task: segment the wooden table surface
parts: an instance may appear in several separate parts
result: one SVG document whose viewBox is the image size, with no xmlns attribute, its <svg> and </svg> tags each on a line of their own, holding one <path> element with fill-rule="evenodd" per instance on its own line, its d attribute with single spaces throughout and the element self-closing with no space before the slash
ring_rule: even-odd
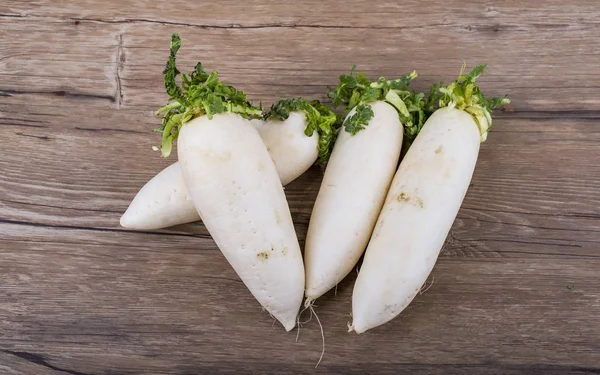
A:
<svg viewBox="0 0 600 375">
<path fill-rule="evenodd" d="M 597 1 L 407 1 L 398 4 L 387 1 L 173 1 L 3 0 L 0 10 L 0 374 L 47 375 L 308 373 L 349 374 L 599 374 L 600 370 L 600 5 Z M 159 139 L 151 130 L 161 122 L 152 112 L 166 102 L 161 75 L 172 31 L 180 33 L 184 42 L 179 62 L 188 71 L 197 60 L 220 72 L 223 80 L 246 91 L 252 100 L 268 105 L 278 98 L 296 96 L 325 99 L 327 88 L 355 64 L 373 78 L 382 75 L 392 77 L 417 69 L 420 75 L 415 88 L 424 89 L 436 81 L 455 78 L 464 59 L 471 65 L 489 63 L 480 85 L 487 95 L 510 94 L 513 104 L 498 113 L 488 141 L 482 146 L 474 180 L 433 273 L 435 283 L 394 321 L 360 336 L 347 333 L 354 273 L 318 302 L 317 312 L 324 327 L 326 350 L 322 363 L 314 370 L 321 351 L 321 333 L 314 319 L 302 327 L 297 343 L 296 332 L 287 333 L 259 306 L 220 253 L 201 222 L 142 234 L 119 227 L 118 219 L 142 184 L 174 160 L 163 160 L 151 148 Z M 302 244 L 322 173 L 315 167 L 286 189 L 299 238 Z"/>
</svg>

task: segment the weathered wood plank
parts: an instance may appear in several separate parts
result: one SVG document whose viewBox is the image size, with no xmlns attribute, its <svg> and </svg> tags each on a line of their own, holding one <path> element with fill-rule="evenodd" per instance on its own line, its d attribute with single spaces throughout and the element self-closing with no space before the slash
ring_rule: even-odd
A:
<svg viewBox="0 0 600 375">
<path fill-rule="evenodd" d="M 144 131 L 144 124 L 134 126 L 139 129 L 134 132 L 119 132 L 118 122 L 138 117 L 138 112 L 132 110 L 125 116 L 111 116 L 106 124 L 103 117 L 87 119 L 85 128 L 102 129 L 107 126 L 106 131 L 88 131 L 70 124 L 63 125 L 63 121 L 50 118 L 48 126 L 56 129 L 49 133 L 45 130 L 17 126 L 3 128 L 0 135 L 7 141 L 8 157 L 2 162 L 0 190 L 3 194 L 2 203 L 6 219 L 42 223 L 113 228 L 118 226 L 118 218 L 139 188 L 156 173 L 172 161 L 160 159 L 149 147 L 157 141 L 157 135 Z M 489 141 L 483 147 L 471 190 L 464 203 L 464 208 L 471 210 L 471 214 L 460 214 L 457 226 L 471 228 L 471 234 L 484 233 L 500 233 L 510 236 L 518 235 L 535 238 L 543 233 L 545 237 L 568 241 L 597 240 L 597 224 L 600 195 L 596 187 L 599 182 L 598 166 L 588 166 L 586 160 L 594 160 L 600 156 L 600 152 L 595 145 L 598 133 L 584 133 L 584 126 L 571 125 L 574 121 L 544 123 L 545 132 L 512 133 L 511 129 L 530 129 L 538 125 L 527 119 L 498 120 Z M 305 225 L 319 185 L 321 172 L 316 168 L 286 189 L 290 204 L 299 224 Z M 537 155 L 544 155 L 546 168 L 540 169 Z M 584 167 L 589 171 L 587 176 L 582 176 L 581 171 Z M 477 222 L 477 229 L 468 224 L 469 220 Z M 86 154 L 85 160 L 80 160 L 81 154 Z M 124 164 L 122 156 L 128 160 Z"/>
<path fill-rule="evenodd" d="M 583 3 L 573 9 L 568 24 L 563 15 L 533 18 L 533 8 L 517 17 L 517 6 L 498 10 L 489 7 L 491 14 L 501 14 L 503 18 L 495 22 L 493 18 L 479 17 L 477 23 L 470 26 L 466 19 L 457 23 L 437 23 L 429 27 L 405 28 L 398 31 L 377 29 L 376 26 L 390 22 L 413 22 L 421 15 L 442 17 L 442 9 L 433 10 L 414 4 L 407 11 L 412 17 L 398 17 L 397 13 L 379 14 L 363 28 L 351 26 L 339 28 L 297 26 L 246 28 L 209 28 L 138 21 L 112 23 L 85 19 L 78 21 L 53 17 L 3 17 L 13 24 L 37 22 L 79 30 L 82 34 L 99 28 L 113 31 L 111 37 L 103 39 L 114 44 L 111 70 L 115 71 L 116 58 L 130 61 L 119 69 L 124 105 L 155 107 L 165 99 L 158 95 L 163 92 L 160 74 L 168 48 L 169 34 L 174 31 L 181 32 L 185 43 L 181 58 L 182 65 L 190 67 L 200 58 L 211 69 L 218 69 L 226 80 L 243 88 L 256 100 L 271 102 L 282 96 L 301 95 L 324 97 L 328 85 L 334 85 L 338 74 L 348 71 L 353 64 L 372 75 L 396 76 L 417 68 L 423 77 L 415 86 L 422 89 L 439 79 L 450 80 L 457 74 L 463 58 L 472 65 L 487 62 L 489 66 L 488 74 L 482 78 L 483 86 L 492 95 L 510 93 L 514 100 L 513 111 L 554 111 L 559 103 L 562 110 L 581 111 L 599 111 L 600 101 L 597 97 L 597 74 L 589 68 L 596 61 L 600 48 L 600 27 L 588 20 L 591 3 Z M 23 71 L 9 72 L 3 74 L 16 75 L 14 79 L 21 79 Z M 486 10 L 478 4 L 476 14 Z M 460 14 L 470 14 L 461 5 Z M 19 55 L 11 59 L 18 63 Z"/>
<path fill-rule="evenodd" d="M 514 104 L 497 115 L 489 141 L 483 145 L 472 185 L 430 280 L 431 287 L 392 322 L 361 336 L 346 334 L 354 273 L 318 302 L 317 312 L 325 328 L 326 354 L 317 373 L 362 374 L 567 374 L 600 373 L 600 282 L 596 276 L 600 261 L 600 170 L 598 85 L 600 48 L 599 8 L 596 1 L 481 2 L 312 2 L 278 3 L 270 1 L 202 3 L 180 0 L 165 3 L 140 1 L 28 1 L 4 0 L 0 6 L 0 136 L 3 142 L 0 164 L 0 374 L 86 374 L 311 373 L 321 350 L 321 335 L 314 319 L 300 330 L 300 340 L 286 333 L 261 309 L 217 249 L 202 223 L 138 234 L 118 227 L 118 218 L 141 185 L 173 160 L 160 159 L 150 148 L 158 138 L 149 131 L 160 122 L 151 112 L 166 101 L 160 73 L 165 61 L 170 33 L 178 30 L 185 41 L 179 61 L 184 71 L 201 59 L 208 69 L 218 69 L 223 79 L 247 91 L 250 97 L 267 105 L 282 97 L 303 96 L 324 99 L 328 87 L 354 64 L 372 76 L 402 74 L 416 67 L 422 75 L 415 85 L 421 90 L 437 80 L 454 78 L 463 58 L 470 64 L 489 62 L 489 68 L 480 85 L 490 95 L 510 94 Z M 286 189 L 299 238 L 302 243 L 322 173 L 315 167 Z"/>
<path fill-rule="evenodd" d="M 482 79 L 482 86 L 489 95 L 502 95 L 508 92 L 513 99 L 512 111 L 554 111 L 559 102 L 562 110 L 597 111 L 600 107 L 600 101 L 597 97 L 597 77 L 588 68 L 598 57 L 588 51 L 600 51 L 600 28 L 593 25 L 570 29 L 525 27 L 518 30 L 510 29 L 500 32 L 490 32 L 484 28 L 466 31 L 461 27 L 443 27 L 383 33 L 377 30 L 303 28 L 232 30 L 196 30 L 169 26 L 141 25 L 133 28 L 125 40 L 125 49 L 133 61 L 123 72 L 125 105 L 144 105 L 150 101 L 150 92 L 161 92 L 160 70 L 163 65 L 170 32 L 179 30 L 184 38 L 184 47 L 181 53 L 182 64 L 190 69 L 197 60 L 202 60 L 209 69 L 218 69 L 225 80 L 244 88 L 256 100 L 271 102 L 282 96 L 305 95 L 323 99 L 328 86 L 334 86 L 338 75 L 349 71 L 353 63 L 372 76 L 399 76 L 417 68 L 422 78 L 415 83 L 417 88 L 424 89 L 434 82 L 453 79 L 459 71 L 462 58 L 472 64 L 489 63 L 489 70 Z M 514 61 L 521 61 L 516 71 Z M 292 49 L 287 47 L 294 40 Z"/>
<path fill-rule="evenodd" d="M 99 372 L 103 363 L 90 360 L 101 347 L 105 356 L 149 355 L 178 346 L 177 353 L 186 357 L 189 364 L 218 363 L 225 358 L 234 363 L 262 363 L 267 359 L 272 365 L 285 364 L 292 352 L 296 363 L 311 363 L 319 354 L 320 337 L 314 321 L 302 330 L 299 343 L 295 343 L 294 336 L 271 328 L 271 320 L 258 306 L 218 251 L 206 251 L 210 241 L 184 238 L 168 246 L 161 236 L 124 233 L 99 233 L 83 230 L 57 230 L 41 227 L 33 228 L 3 224 L 0 228 L 14 238 L 3 243 L 13 251 L 0 253 L 0 281 L 11 286 L 2 302 L 2 311 L 12 313 L 3 326 L 3 333 L 12 338 L 11 350 L 22 350 L 26 345 L 44 348 L 50 353 L 73 352 L 93 365 L 91 373 Z M 495 361 L 518 364 L 578 364 L 589 367 L 597 364 L 598 341 L 588 339 L 600 334 L 597 269 L 599 260 L 560 259 L 560 270 L 555 259 L 493 259 L 479 257 L 458 260 L 443 256 L 433 274 L 435 285 L 415 300 L 400 318 L 368 335 L 357 336 L 344 334 L 349 317 L 351 286 L 354 275 L 340 285 L 336 296 L 330 293 L 320 301 L 318 312 L 325 329 L 328 350 L 323 369 L 327 366 L 390 362 L 389 352 L 365 353 L 364 347 L 394 348 L 394 362 L 435 364 L 440 357 L 458 365 Z M 76 247 L 59 242 L 64 238 L 67 242 L 79 238 L 80 244 Z M 586 311 L 586 327 L 579 325 L 582 310 Z M 261 341 L 260 350 L 244 343 Z M 454 343 L 450 357 L 447 346 L 448 341 Z M 560 343 L 560 352 L 553 346 L 542 343 Z M 165 362 L 165 353 L 153 358 Z M 577 285 L 574 291 L 567 290 L 567 285 Z M 87 349 L 82 352 L 75 350 L 82 345 Z"/>
<path fill-rule="evenodd" d="M 142 0 L 131 0 L 119 4 L 109 1 L 100 4 L 92 0 L 67 0 L 58 5 L 50 0 L 26 1 L 6 0 L 0 8 L 1 14 L 13 17 L 45 17 L 74 19 L 79 18 L 101 20 L 107 23 L 167 23 L 229 28 L 286 27 L 302 26 L 352 28 L 396 28 L 409 27 L 432 28 L 447 24 L 456 25 L 498 22 L 518 25 L 529 23 L 544 25 L 583 23 L 597 23 L 597 3 L 593 0 L 579 0 L 569 2 L 568 6 L 558 0 L 548 0 L 541 8 L 537 2 L 526 3 L 516 0 L 492 1 L 485 4 L 475 1 L 464 1 L 460 3 L 434 2 L 430 1 L 425 4 L 416 0 L 405 1 L 400 4 L 389 2 L 366 2 L 358 0 L 330 4 L 312 0 L 300 0 L 291 5 L 286 3 L 266 1 L 253 1 L 246 3 L 233 0 L 227 0 L 216 3 L 205 2 L 199 3 L 186 0 L 175 0 L 168 3 L 149 3 Z"/>
<path fill-rule="evenodd" d="M 120 44 L 119 31 L 122 27 L 118 25 L 88 24 L 83 30 L 71 22 L 56 20 L 33 21 L 0 16 L 0 37 L 3 41 L 0 47 L 0 97 L 3 103 L 25 104 L 30 112 L 39 105 L 60 105 L 66 99 L 76 99 L 83 105 L 89 106 L 95 103 L 118 106 L 121 100 L 118 79 Z M 10 117 L 8 111 L 1 116 Z"/>
</svg>

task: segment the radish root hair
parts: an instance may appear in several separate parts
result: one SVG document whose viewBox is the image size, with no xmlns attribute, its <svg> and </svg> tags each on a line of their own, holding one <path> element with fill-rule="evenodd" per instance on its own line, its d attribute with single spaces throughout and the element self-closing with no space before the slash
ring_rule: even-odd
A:
<svg viewBox="0 0 600 375">
<path fill-rule="evenodd" d="M 348 322 L 347 324 L 348 330 L 349 333 L 354 331 L 354 328 L 352 323 Z"/>
<path fill-rule="evenodd" d="M 325 341 L 324 330 L 319 318 L 314 309 L 314 299 L 309 299 L 307 298 L 304 304 L 304 308 L 300 312 L 297 319 L 298 329 L 296 340 L 297 343 L 299 336 L 299 330 L 302 325 L 307 323 L 311 321 L 313 316 L 315 317 L 319 325 L 321 334 L 322 342 L 322 350 L 318 361 L 314 368 L 317 368 L 322 360 L 325 352 Z M 300 322 L 300 315 L 309 308 L 311 314 L 308 320 L 304 321 L 305 322 Z"/>
<path fill-rule="evenodd" d="M 325 339 L 323 327 L 318 316 L 314 310 L 314 308 L 312 304 L 310 306 L 311 314 L 314 314 L 315 318 L 316 318 L 320 328 L 322 340 L 322 349 L 321 354 L 317 363 L 315 366 L 316 369 L 318 367 L 324 355 L 325 351 Z"/>
<path fill-rule="evenodd" d="M 419 295 L 421 295 L 426 292 L 431 288 L 434 283 L 435 279 L 435 277 L 432 277 L 431 283 L 428 285 L 427 286 L 427 281 L 424 282 L 426 283 L 422 286 L 420 292 L 419 290 Z"/>
<path fill-rule="evenodd" d="M 304 309 L 301 311 L 303 311 L 311 307 L 314 303 L 314 299 L 307 298 L 305 301 L 304 305 Z"/>
<path fill-rule="evenodd" d="M 309 319 L 303 322 L 301 322 L 299 323 L 303 325 L 309 323 L 312 319 L 313 315 L 311 311 L 311 313 Z"/>
<path fill-rule="evenodd" d="M 304 307 L 299 313 L 297 317 L 297 331 L 296 342 L 298 342 L 300 330 L 301 326 L 309 322 L 312 318 L 312 312 L 311 310 L 311 315 L 307 321 L 301 322 L 300 319 L 301 316 L 304 311 L 308 309 L 308 307 Z"/>
</svg>

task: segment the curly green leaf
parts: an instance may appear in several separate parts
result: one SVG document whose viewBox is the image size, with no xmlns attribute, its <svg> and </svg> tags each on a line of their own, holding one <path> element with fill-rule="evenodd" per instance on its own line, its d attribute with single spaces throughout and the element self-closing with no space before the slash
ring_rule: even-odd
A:
<svg viewBox="0 0 600 375">
<path fill-rule="evenodd" d="M 355 107 L 355 113 L 348 117 L 344 120 L 343 124 L 345 131 L 353 135 L 357 134 L 358 132 L 366 127 L 371 119 L 374 115 L 371 105 L 360 104 Z"/>
<path fill-rule="evenodd" d="M 437 101 L 439 108 L 448 107 L 460 109 L 472 115 L 480 131 L 480 141 L 484 142 L 487 138 L 492 122 L 491 111 L 511 102 L 507 96 L 499 98 L 486 99 L 476 83 L 477 78 L 485 71 L 486 66 L 485 64 L 477 66 L 466 75 L 463 75 L 466 65 L 464 64 L 456 81 L 445 87 L 433 85 L 430 95 L 430 100 Z"/>
<path fill-rule="evenodd" d="M 193 71 L 188 74 L 181 74 L 181 85 L 177 81 L 177 77 L 180 73 L 176 66 L 176 56 L 182 43 L 178 34 L 174 33 L 171 39 L 170 54 L 163 72 L 165 88 L 169 97 L 169 103 L 155 112 L 158 115 L 162 115 L 162 126 L 154 130 L 162 133 L 161 144 L 161 153 L 163 157 L 168 157 L 172 150 L 172 144 L 177 138 L 181 127 L 193 119 L 202 116 L 210 118 L 219 113 L 235 113 L 247 118 L 259 118 L 263 110 L 255 107 L 246 99 L 245 93 L 234 88 L 223 84 L 220 80 L 216 71 L 206 73 L 201 63 L 197 63 Z"/>
<path fill-rule="evenodd" d="M 370 104 L 376 101 L 384 101 L 390 104 L 397 110 L 399 118 L 404 128 L 404 150 L 410 145 L 422 127 L 427 118 L 434 111 L 427 108 L 434 108 L 425 98 L 425 94 L 415 92 L 409 89 L 410 84 L 417 76 L 416 70 L 405 76 L 392 80 L 381 77 L 375 81 L 369 81 L 363 73 L 354 76 L 354 67 L 349 75 L 340 75 L 340 82 L 337 87 L 328 93 L 334 106 L 342 105 L 346 107 L 344 114 L 345 118 L 344 129 L 353 135 L 364 128 L 372 117 L 372 110 Z M 347 114 L 355 107 L 355 113 L 347 118 Z"/>
</svg>

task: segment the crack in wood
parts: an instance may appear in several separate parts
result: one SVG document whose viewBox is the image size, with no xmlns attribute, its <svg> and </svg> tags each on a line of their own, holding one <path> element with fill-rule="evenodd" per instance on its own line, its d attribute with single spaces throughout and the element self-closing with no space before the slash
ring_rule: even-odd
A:
<svg viewBox="0 0 600 375">
<path fill-rule="evenodd" d="M 0 13 L 0 17 L 13 18 L 22 18 L 26 17 L 25 15 L 16 13 Z"/>
<path fill-rule="evenodd" d="M 468 255 L 478 255 L 482 258 L 489 258 L 493 256 L 502 258 L 506 258 L 506 254 L 531 255 L 538 257 L 546 257 L 563 259 L 564 258 L 587 259 L 594 259 L 592 260 L 600 259 L 600 256 L 598 256 L 587 254 L 569 254 L 563 253 L 541 252 L 510 250 L 485 250 L 480 248 L 476 245 L 464 244 L 459 245 L 451 245 L 447 247 L 445 253 L 440 253 L 440 257 L 447 259 L 456 257 L 457 256 L 451 253 L 459 253 L 462 257 L 468 258 Z"/>
<path fill-rule="evenodd" d="M 12 126 L 17 127 L 39 128 L 48 128 L 49 126 L 42 125 L 26 124 L 15 123 L 7 122 L 0 121 L 0 125 Z"/>
<path fill-rule="evenodd" d="M 144 234 L 148 234 L 164 236 L 172 236 L 189 237 L 205 239 L 211 239 L 211 235 L 198 234 L 182 233 L 162 232 L 154 231 L 134 230 L 123 228 L 112 228 L 92 227 L 57 224 L 46 224 L 0 218 L 0 223 L 15 225 L 19 225 L 46 228 L 62 229 L 79 230 L 85 230 L 101 232 Z"/>
<path fill-rule="evenodd" d="M 461 239 L 461 241 L 468 242 L 487 242 L 485 241 L 494 242 L 504 242 L 524 244 L 533 245 L 541 245 L 561 247 L 577 248 L 581 248 L 581 245 L 571 244 L 562 244 L 558 243 L 546 242 L 531 240 L 533 241 L 517 240 L 497 238 L 481 238 L 479 239 Z M 576 255 L 574 254 L 568 254 L 571 255 Z"/>
<path fill-rule="evenodd" d="M 7 117 L 3 117 L 2 119 L 4 120 L 17 121 L 25 121 L 28 123 L 39 123 L 48 124 L 51 122 L 47 121 L 37 120 L 29 119 L 25 120 L 23 119 Z"/>
<path fill-rule="evenodd" d="M 14 134 L 21 136 L 33 138 L 36 138 L 42 140 L 47 141 L 51 140 L 51 138 L 47 136 L 40 136 L 29 134 L 28 134 L 21 132 L 17 132 Z"/>
<path fill-rule="evenodd" d="M 509 364 L 489 361 L 484 363 L 438 363 L 396 362 L 382 363 L 378 362 L 366 363 L 351 366 L 343 365 L 322 365 L 323 373 L 354 375 L 369 373 L 401 373 L 420 374 L 424 373 L 457 374 L 516 374 L 541 375 L 586 374 L 600 374 L 600 368 L 571 365 L 553 364 Z M 254 363 L 252 369 L 257 373 L 273 374 L 278 373 L 304 373 L 300 365 L 291 365 L 285 366 L 266 363 Z M 181 371 L 177 375 L 212 374 L 227 374 L 236 372 L 223 369 L 215 365 L 180 365 Z M 232 368 L 242 367 L 245 363 L 232 363 Z M 273 370 L 278 367 L 278 371 Z"/>
<path fill-rule="evenodd" d="M 122 214 L 122 212 L 118 211 L 87 208 L 82 208 L 68 207 L 51 205 L 45 204 L 25 202 L 19 201 L 9 200 L 3 199 L 5 200 L 0 200 L 0 203 L 4 203 L 4 202 L 23 205 L 38 207 L 43 207 L 68 210 L 73 210 L 87 212 L 98 212 L 109 213 Z"/>
<path fill-rule="evenodd" d="M 29 54 L 25 53 L 16 53 L 14 54 L 10 54 L 0 57 L 0 62 L 3 61 L 17 57 L 26 56 Z M 9 75 L 7 74 L 3 72 L 2 75 Z"/>
<path fill-rule="evenodd" d="M 496 114 L 495 118 L 512 119 L 527 119 L 564 120 L 565 118 L 574 119 L 600 119 L 600 110 L 538 110 L 520 109 L 522 110 L 501 110 L 494 112 Z"/>
<path fill-rule="evenodd" d="M 41 355 L 29 352 L 17 351 L 6 350 L 2 350 L 3 353 L 15 356 L 29 362 L 60 372 L 73 375 L 91 375 L 91 374 L 73 370 L 62 368 L 51 364 Z"/>
<path fill-rule="evenodd" d="M 164 21 L 142 18 L 111 19 L 107 19 L 87 17 L 68 17 L 67 19 L 75 21 L 93 22 L 115 24 L 140 23 L 160 24 L 158 25 L 191 27 L 205 29 L 221 29 L 228 30 L 237 29 L 241 30 L 279 28 L 303 28 L 326 29 L 362 29 L 385 30 L 412 30 L 443 26 L 460 26 L 441 23 L 424 25 L 406 26 L 363 26 L 339 25 L 306 24 L 294 23 L 284 24 L 286 23 L 273 23 L 257 25 L 244 25 L 237 23 L 233 23 L 226 25 L 211 25 L 169 21 Z"/>
<path fill-rule="evenodd" d="M 90 99 L 99 99 L 108 100 L 111 102 L 115 102 L 116 98 L 114 96 L 94 94 L 88 93 L 79 93 L 71 92 L 63 90 L 47 91 L 35 90 L 24 90 L 8 89 L 0 88 L 0 96 L 27 95 L 48 95 L 71 98 Z"/>
<path fill-rule="evenodd" d="M 416 30 L 442 26 L 455 27 L 462 27 L 462 24 L 437 23 L 424 25 L 400 26 L 363 26 L 341 25 L 313 24 L 291 23 L 270 23 L 255 25 L 243 25 L 239 23 L 233 23 L 225 25 L 196 24 L 192 23 L 171 21 L 164 21 L 145 18 L 136 18 L 108 19 L 89 17 L 71 17 L 49 16 L 0 14 L 0 17 L 39 19 L 59 21 L 75 21 L 77 26 L 81 22 L 91 22 L 113 24 L 123 24 L 142 23 L 155 24 L 167 26 L 174 26 L 191 27 L 205 29 L 221 29 L 228 30 L 237 29 L 241 30 L 279 28 L 302 28 L 325 29 L 354 29 L 358 30 L 362 29 L 373 30 Z"/>
<path fill-rule="evenodd" d="M 120 132 L 125 133 L 144 134 L 148 134 L 148 132 L 133 130 L 128 129 L 108 128 L 92 128 L 74 127 L 74 129 L 83 131 L 98 132 Z"/>
<path fill-rule="evenodd" d="M 121 78 L 120 73 L 123 68 L 125 60 L 125 56 L 123 51 L 124 43 L 123 38 L 123 34 L 118 34 L 118 43 L 115 61 L 115 74 L 116 84 L 115 101 L 117 108 L 120 108 L 123 100 L 123 96 Z"/>
<path fill-rule="evenodd" d="M 600 214 L 586 213 L 566 213 L 562 214 L 558 213 L 541 213 L 520 211 L 502 210 L 498 209 L 486 208 L 475 208 L 466 206 L 462 206 L 461 209 L 475 212 L 480 211 L 500 213 L 508 214 L 523 215 L 529 215 L 547 217 L 575 218 L 581 218 L 600 219 Z"/>
<path fill-rule="evenodd" d="M 567 231 L 570 232 L 585 232 L 600 233 L 600 230 L 586 229 L 573 229 L 569 228 L 549 227 L 537 226 L 529 224 L 512 223 L 500 221 L 496 221 L 488 220 L 477 218 L 465 217 L 460 215 L 456 217 L 461 220 L 473 220 L 477 222 L 502 225 L 511 226 L 521 227 L 534 229 L 545 230 Z"/>
</svg>

